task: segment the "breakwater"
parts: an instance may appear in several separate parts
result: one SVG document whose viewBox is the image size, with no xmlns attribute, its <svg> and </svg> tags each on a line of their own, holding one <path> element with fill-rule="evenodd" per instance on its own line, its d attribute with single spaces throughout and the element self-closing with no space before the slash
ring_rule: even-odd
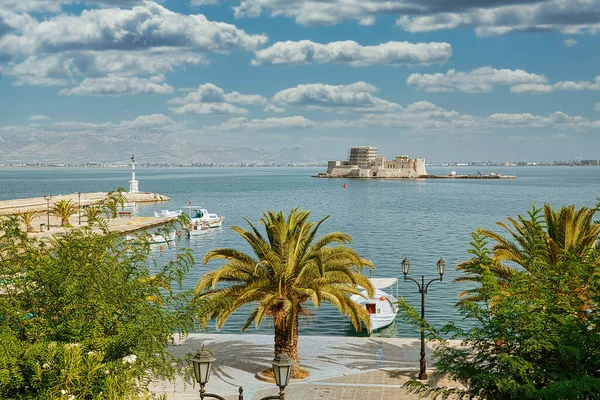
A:
<svg viewBox="0 0 600 400">
<path fill-rule="evenodd" d="M 46 211 L 48 207 L 52 207 L 57 202 L 62 200 L 71 201 L 79 205 L 84 206 L 98 204 L 107 197 L 108 192 L 77 193 L 67 194 L 52 195 L 48 202 L 44 197 L 37 197 L 31 198 L 0 201 L 0 215 L 14 215 L 25 211 L 42 212 Z M 157 193 L 143 192 L 138 192 L 134 193 L 124 192 L 123 195 L 126 202 L 146 203 L 170 201 L 169 197 Z"/>
<path fill-rule="evenodd" d="M 463 174 L 459 175 L 455 174 L 445 175 L 433 175 L 429 174 L 425 175 L 420 175 L 415 177 L 381 176 L 335 176 L 328 173 L 320 173 L 311 177 L 316 178 L 326 178 L 359 179 L 401 179 L 405 180 L 422 179 L 516 179 L 515 175 L 490 174 L 488 175 L 465 175 Z"/>
</svg>

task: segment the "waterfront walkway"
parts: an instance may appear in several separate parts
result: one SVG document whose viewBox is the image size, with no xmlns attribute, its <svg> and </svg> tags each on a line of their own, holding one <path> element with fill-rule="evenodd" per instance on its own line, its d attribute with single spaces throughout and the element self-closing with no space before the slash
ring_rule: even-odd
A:
<svg viewBox="0 0 600 400">
<path fill-rule="evenodd" d="M 311 376 L 305 380 L 293 382 L 286 388 L 286 400 L 339 399 L 349 400 L 356 399 L 382 400 L 393 399 L 417 400 L 418 396 L 409 393 L 400 387 L 409 379 L 416 378 L 419 367 L 420 340 L 416 339 L 394 338 L 371 338 L 318 336 L 300 336 L 299 349 L 302 366 L 311 372 Z M 244 400 L 255 400 L 278 393 L 275 384 L 261 381 L 254 377 L 257 372 L 270 367 L 270 363 L 273 358 L 273 335 L 194 334 L 171 347 L 172 353 L 179 357 L 194 353 L 204 344 L 217 358 L 207 389 L 207 393 L 216 393 L 228 399 L 237 400 L 238 386 L 244 387 Z M 198 387 L 194 388 L 191 383 L 178 380 L 175 384 L 163 381 L 152 388 L 157 392 L 167 394 L 169 399 L 198 399 Z M 440 379 L 430 374 L 429 384 L 444 386 L 460 386 L 455 383 Z M 431 366 L 431 346 L 427 347 L 428 366 Z"/>
</svg>

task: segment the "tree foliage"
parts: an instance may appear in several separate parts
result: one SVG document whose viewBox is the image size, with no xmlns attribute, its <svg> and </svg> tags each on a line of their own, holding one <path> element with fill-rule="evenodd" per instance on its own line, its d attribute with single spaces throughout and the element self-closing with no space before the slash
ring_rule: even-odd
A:
<svg viewBox="0 0 600 400">
<path fill-rule="evenodd" d="M 254 305 L 243 329 L 254 323 L 258 326 L 266 318 L 273 318 L 275 337 L 275 353 L 285 352 L 298 363 L 298 316 L 306 312 L 305 303 L 309 301 L 317 307 L 322 303 L 331 303 L 349 317 L 356 329 L 369 324 L 369 317 L 366 311 L 350 299 L 350 295 L 359 293 L 356 286 L 361 285 L 372 295 L 373 289 L 368 279 L 361 274 L 361 269 L 373 266 L 347 246 L 351 241 L 350 235 L 340 232 L 331 232 L 317 238 L 318 230 L 327 217 L 316 223 L 308 221 L 310 212 L 294 208 L 286 217 L 283 212 L 266 211 L 258 222 L 266 227 L 264 236 L 248 219 L 249 231 L 237 226 L 231 228 L 245 239 L 251 247 L 254 254 L 250 255 L 238 250 L 229 248 L 218 248 L 207 253 L 203 260 L 204 264 L 221 259 L 227 261 L 221 267 L 205 274 L 198 282 L 195 289 L 196 298 L 214 305 L 208 317 L 217 320 L 217 327 L 221 327 L 233 312 L 246 304 Z"/>
<path fill-rule="evenodd" d="M 0 237 L 0 276 L 4 277 L 0 287 L 0 399 L 121 399 L 138 398 L 146 392 L 148 380 L 155 376 L 174 377 L 174 360 L 165 347 L 177 333 L 185 334 L 197 325 L 191 316 L 198 313 L 191 308 L 192 291 L 177 291 L 193 261 L 190 251 L 182 251 L 171 261 L 161 266 L 150 258 L 150 245 L 132 245 L 119 234 L 106 231 L 97 235 L 88 228 L 70 231 L 62 237 L 55 237 L 49 245 L 29 238 L 26 233 L 19 231 L 16 217 L 0 223 L 0 230 L 6 233 Z"/>
<path fill-rule="evenodd" d="M 457 267 L 467 274 L 460 280 L 478 283 L 478 287 L 463 292 L 463 299 L 457 306 L 465 321 L 471 324 L 472 328 L 461 328 L 452 323 L 437 331 L 430 327 L 431 338 L 439 343 L 435 352 L 437 372 L 464 383 L 468 390 L 442 391 L 413 382 L 408 386 L 411 391 L 437 399 L 450 393 L 460 398 L 502 400 L 596 399 L 600 397 L 600 272 L 600 257 L 597 225 L 592 221 L 595 209 L 564 207 L 556 211 L 545 205 L 543 219 L 540 210 L 534 208 L 527 216 L 511 220 L 512 230 L 505 225 L 501 225 L 510 231 L 511 240 L 482 229 L 474 234 L 471 251 L 473 258 Z M 453 339 L 462 339 L 462 347 L 452 347 L 441 337 L 449 337 Z M 415 315 L 408 311 L 407 315 L 414 323 Z M 487 247 L 493 243 L 493 252 Z"/>
<path fill-rule="evenodd" d="M 77 213 L 78 207 L 73 201 L 69 200 L 68 201 L 63 199 L 55 203 L 50 209 L 51 214 L 57 217 L 61 220 L 60 226 L 67 227 L 71 227 L 69 222 L 69 218 L 76 213 Z"/>
</svg>

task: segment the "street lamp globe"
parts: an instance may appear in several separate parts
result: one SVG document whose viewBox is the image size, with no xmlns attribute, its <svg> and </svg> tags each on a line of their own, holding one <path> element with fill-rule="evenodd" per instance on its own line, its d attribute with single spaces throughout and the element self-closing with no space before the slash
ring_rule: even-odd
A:
<svg viewBox="0 0 600 400">
<path fill-rule="evenodd" d="M 437 268 L 441 279 L 445 271 L 446 266 L 446 262 L 441 258 L 440 259 L 437 263 Z"/>
<path fill-rule="evenodd" d="M 273 369 L 276 385 L 282 388 L 287 387 L 291 373 L 292 367 L 295 363 L 288 355 L 284 353 L 280 353 L 273 359 L 272 363 Z"/>
<path fill-rule="evenodd" d="M 205 385 L 209 380 L 213 362 L 217 360 L 210 351 L 203 348 L 191 359 L 194 369 L 194 374 L 197 381 L 200 385 Z"/>
<path fill-rule="evenodd" d="M 401 264 L 403 273 L 406 280 L 406 275 L 408 274 L 410 267 L 410 262 L 408 258 L 406 256 L 405 258 Z"/>
</svg>

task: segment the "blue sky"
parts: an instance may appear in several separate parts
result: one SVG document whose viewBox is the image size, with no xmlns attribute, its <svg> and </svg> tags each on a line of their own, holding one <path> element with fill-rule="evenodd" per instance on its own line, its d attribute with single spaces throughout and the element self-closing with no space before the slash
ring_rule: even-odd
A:
<svg viewBox="0 0 600 400">
<path fill-rule="evenodd" d="M 322 158 L 343 158 L 349 145 L 376 145 L 382 155 L 408 154 L 433 160 L 559 160 L 597 158 L 600 145 L 600 1 L 594 0 L 464 0 L 451 2 L 439 0 L 170 0 L 160 1 L 116 0 L 3 0 L 0 4 L 0 137 L 8 131 L 22 135 L 70 132 L 82 141 L 91 130 L 101 130 L 108 135 L 119 135 L 123 130 L 177 135 L 197 144 L 277 148 L 297 143 Z"/>
</svg>

